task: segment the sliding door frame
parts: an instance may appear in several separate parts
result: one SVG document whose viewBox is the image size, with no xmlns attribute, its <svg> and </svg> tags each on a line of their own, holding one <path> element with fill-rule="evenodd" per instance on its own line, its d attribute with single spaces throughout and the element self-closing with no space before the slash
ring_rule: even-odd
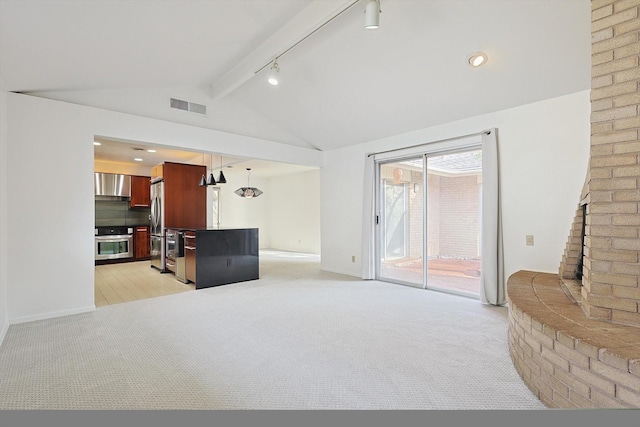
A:
<svg viewBox="0 0 640 427">
<path fill-rule="evenodd" d="M 436 143 L 430 150 L 428 146 L 423 146 L 419 152 L 395 156 L 387 156 L 383 159 L 375 159 L 375 187 L 374 191 L 375 197 L 375 212 L 376 216 L 375 225 L 376 230 L 374 248 L 375 258 L 375 276 L 377 280 L 440 292 L 478 299 L 479 295 L 453 289 L 432 288 L 428 286 L 428 188 L 429 181 L 428 176 L 428 158 L 437 156 L 483 149 L 482 141 L 479 136 L 476 141 L 470 142 L 464 138 L 459 141 L 448 141 L 445 147 Z M 423 203 L 422 209 L 423 215 L 423 224 L 422 285 L 381 276 L 382 266 L 382 255 L 385 251 L 383 247 L 384 208 L 383 204 L 384 198 L 383 192 L 384 188 L 381 171 L 384 164 L 422 158 L 423 174 L 422 181 Z M 480 250 L 480 257 L 484 256 Z M 479 213 L 483 215 L 482 208 Z M 482 225 L 479 230 L 482 232 Z M 483 194 L 481 185 L 481 195 Z"/>
<path fill-rule="evenodd" d="M 383 246 L 385 243 L 384 229 L 386 222 L 383 203 L 384 199 L 384 180 L 381 173 L 382 166 L 386 164 L 421 158 L 423 162 L 423 171 L 425 158 L 424 155 L 409 155 L 381 161 L 375 161 L 375 210 L 376 214 L 375 227 L 376 231 L 375 236 L 374 250 L 375 256 L 375 279 L 377 280 L 418 288 L 425 289 L 425 273 L 424 256 L 426 245 L 424 238 L 424 229 L 423 232 L 423 277 L 421 285 L 406 281 L 381 276 L 382 266 L 382 258 L 386 251 Z M 423 194 L 426 190 L 423 172 L 423 183 L 422 187 Z M 423 198 L 423 222 L 424 218 L 424 196 Z M 405 224 L 409 223 L 408 216 Z M 409 237 L 405 233 L 405 240 Z M 408 191 L 412 191 L 409 187 Z"/>
</svg>

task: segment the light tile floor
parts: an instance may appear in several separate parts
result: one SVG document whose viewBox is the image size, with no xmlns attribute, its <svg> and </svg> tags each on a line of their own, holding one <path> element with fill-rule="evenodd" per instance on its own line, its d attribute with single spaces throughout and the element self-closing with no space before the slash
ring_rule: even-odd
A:
<svg viewBox="0 0 640 427">
<path fill-rule="evenodd" d="M 96 307 L 143 299 L 195 290 L 195 283 L 185 284 L 177 280 L 172 273 L 162 273 L 151 267 L 149 261 L 136 261 L 138 262 L 110 264 L 95 266 L 95 303 Z"/>
</svg>

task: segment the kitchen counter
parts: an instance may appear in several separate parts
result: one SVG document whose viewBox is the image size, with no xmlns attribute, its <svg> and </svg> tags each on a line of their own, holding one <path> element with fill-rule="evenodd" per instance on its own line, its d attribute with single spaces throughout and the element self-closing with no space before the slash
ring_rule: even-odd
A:
<svg viewBox="0 0 640 427">
<path fill-rule="evenodd" d="M 189 235 L 195 235 L 195 243 L 190 238 L 186 238 L 185 248 L 187 271 L 194 268 L 196 289 L 198 289 L 259 279 L 259 230 L 255 228 L 242 228 L 208 227 L 203 229 L 182 229 Z"/>
</svg>

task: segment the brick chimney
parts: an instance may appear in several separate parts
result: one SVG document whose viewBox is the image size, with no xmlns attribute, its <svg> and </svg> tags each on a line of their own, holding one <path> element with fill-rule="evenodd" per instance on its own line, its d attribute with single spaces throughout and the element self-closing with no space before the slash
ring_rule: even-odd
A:
<svg viewBox="0 0 640 427">
<path fill-rule="evenodd" d="M 640 327 L 640 74 L 640 0 L 592 0 L 592 63 L 590 160 L 585 185 L 572 227 L 560 268 L 560 276 L 564 279 L 576 279 L 575 271 L 579 261 L 580 251 L 584 250 L 581 284 L 582 308 L 586 317 Z M 583 218 L 585 220 L 584 237 L 581 236 Z M 582 204 L 586 204 L 586 217 L 583 216 Z"/>
</svg>

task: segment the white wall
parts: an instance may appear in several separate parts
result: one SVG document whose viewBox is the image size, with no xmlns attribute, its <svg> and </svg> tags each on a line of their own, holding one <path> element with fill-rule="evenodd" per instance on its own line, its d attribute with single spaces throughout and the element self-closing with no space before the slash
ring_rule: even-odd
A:
<svg viewBox="0 0 640 427">
<path fill-rule="evenodd" d="M 270 193 L 268 180 L 251 176 L 250 181 L 251 186 L 261 190 L 265 193 L 258 197 L 247 199 L 236 195 L 234 191 L 247 185 L 247 171 L 243 169 L 225 169 L 224 172 L 227 183 L 217 185 L 220 189 L 220 227 L 238 227 L 259 228 L 259 249 L 270 248 L 270 235 L 268 200 Z M 212 220 L 212 215 L 210 203 L 210 197 L 208 193 L 208 225 Z M 214 176 L 217 176 L 214 169 Z"/>
<path fill-rule="evenodd" d="M 205 129 L 19 94 L 9 93 L 7 97 L 7 155 L 2 157 L 7 165 L 8 180 L 6 193 L 7 219 L 2 226 L 12 250 L 2 252 L 6 258 L 8 315 L 10 323 L 15 323 L 92 310 L 94 306 L 94 246 L 93 143 L 95 135 L 147 142 L 173 147 L 212 152 L 319 167 L 322 163 L 322 152 Z M 235 212 L 223 212 L 231 221 Z M 251 213 L 259 218 L 260 209 Z"/>
<path fill-rule="evenodd" d="M 4 90 L 0 78 L 0 345 L 5 337 L 9 325 L 7 289 L 8 288 L 7 269 L 7 258 L 8 248 L 7 235 L 8 227 L 7 214 L 8 210 L 7 185 L 7 126 L 8 124 L 6 106 L 7 108 L 7 94 Z"/>
<path fill-rule="evenodd" d="M 271 216 L 269 225 L 271 234 L 271 248 L 280 250 L 320 254 L 320 170 L 312 171 L 270 178 L 269 186 L 268 210 Z"/>
<path fill-rule="evenodd" d="M 321 172 L 322 188 L 321 193 L 322 269 L 355 276 L 361 275 L 362 195 L 365 153 L 409 146 L 473 133 L 494 127 L 498 128 L 505 258 L 505 272 L 507 276 L 521 269 L 557 273 L 559 265 L 586 174 L 590 142 L 590 113 L 589 90 L 573 94 L 404 134 L 343 149 L 325 152 L 325 165 Z M 525 235 L 534 235 L 535 246 L 525 246 Z M 350 260 L 355 254 L 356 262 Z"/>
</svg>

